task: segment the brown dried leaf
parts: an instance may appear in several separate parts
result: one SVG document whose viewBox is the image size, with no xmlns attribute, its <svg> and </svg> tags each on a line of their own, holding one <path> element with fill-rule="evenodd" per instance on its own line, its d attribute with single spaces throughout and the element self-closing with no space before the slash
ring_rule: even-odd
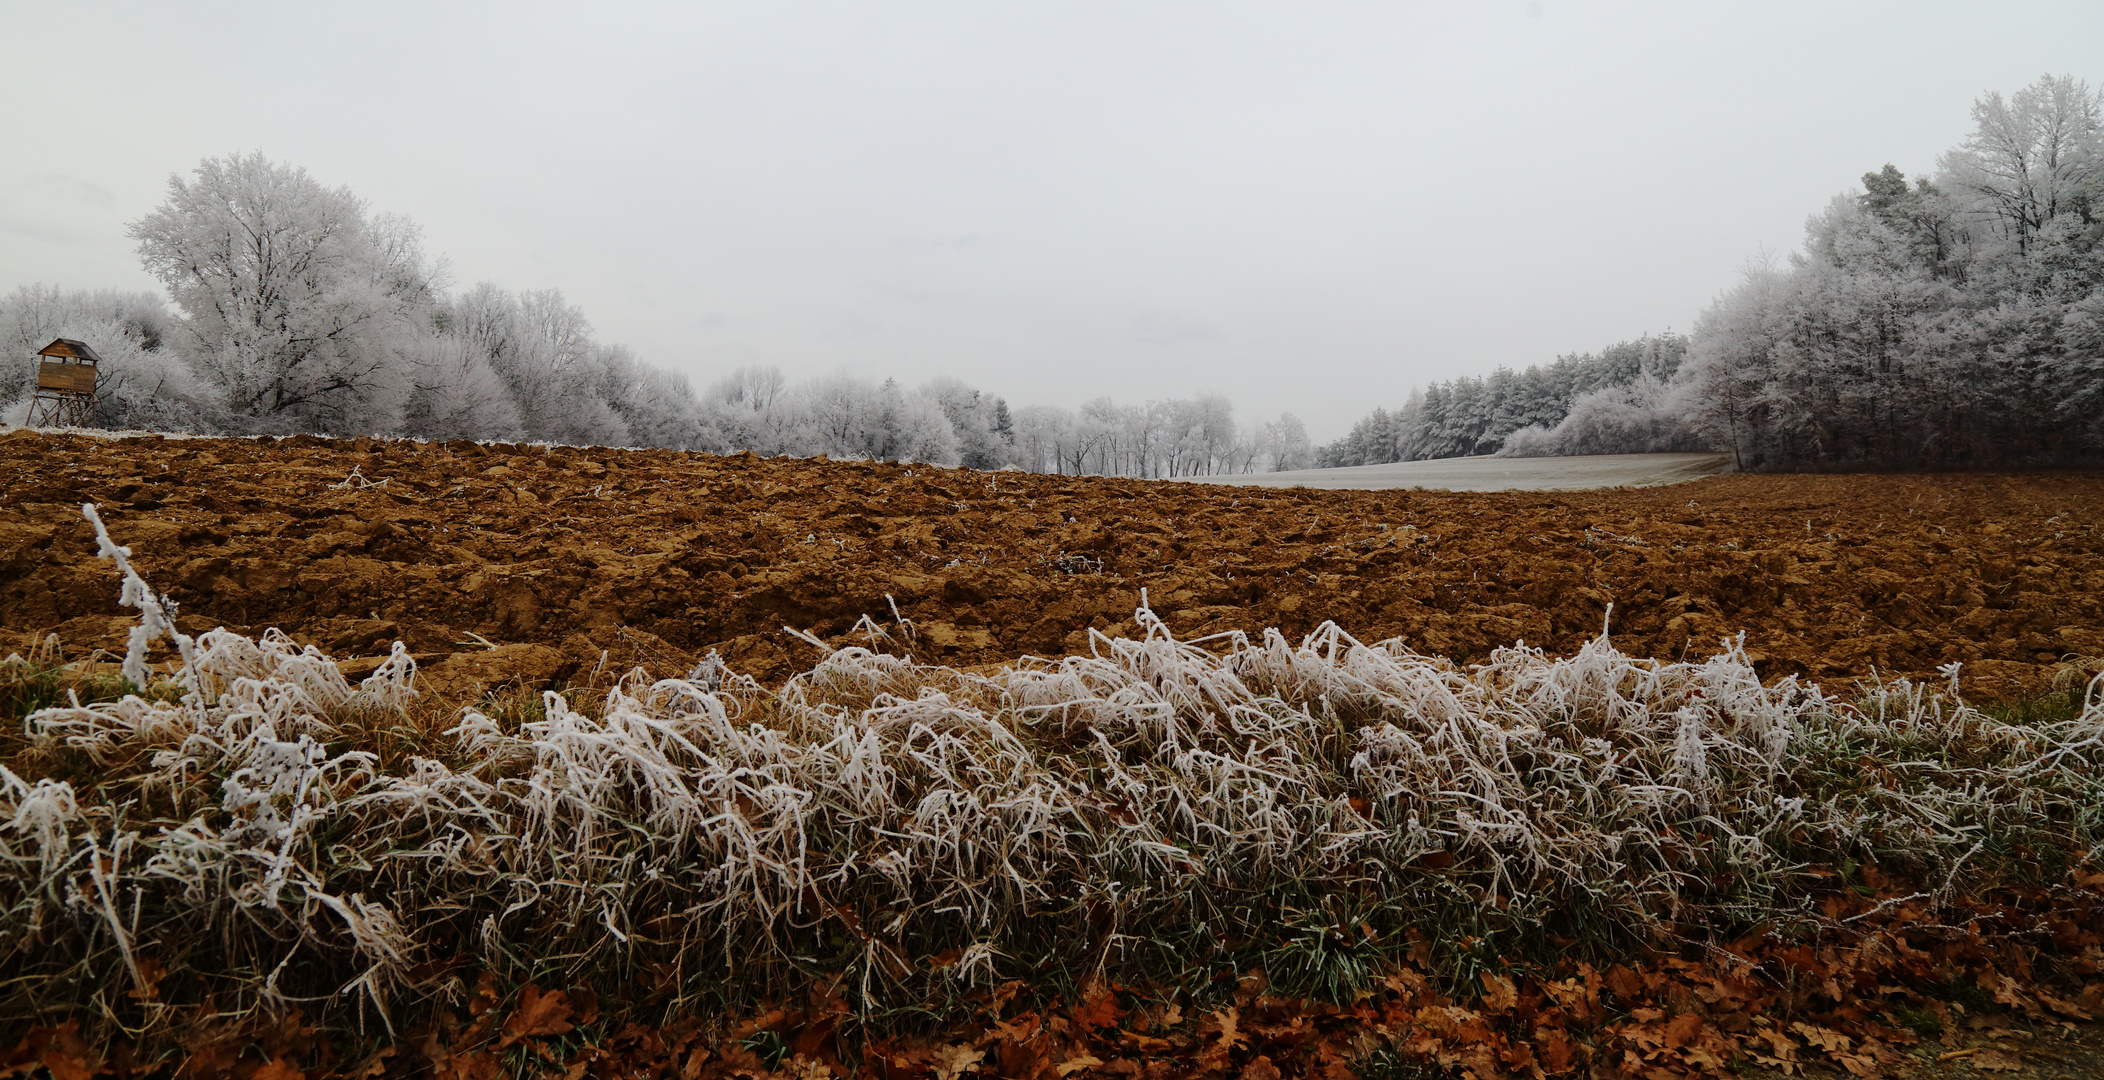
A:
<svg viewBox="0 0 2104 1080">
<path fill-rule="evenodd" d="M 1575 1065 L 1575 1045 L 1567 1031 L 1559 1027 L 1537 1027 L 1534 1032 L 1534 1045 L 1538 1062 L 1545 1071 L 1551 1074 L 1559 1074 L 1570 1071 Z"/>
<path fill-rule="evenodd" d="M 1272 1061 L 1270 1057 L 1259 1055 L 1240 1072 L 1240 1080 L 1281 1080 L 1281 1072 Z"/>
<path fill-rule="evenodd" d="M 499 1003 L 501 996 L 495 988 L 495 973 L 490 971 L 484 971 L 478 979 L 469 999 L 469 1011 L 472 1016 L 481 1017 Z"/>
<path fill-rule="evenodd" d="M 1066 1077 L 1078 1072 L 1103 1065 L 1103 1061 L 1095 1056 L 1087 1054 L 1083 1054 L 1059 1063 L 1055 1069 L 1059 1076 Z"/>
<path fill-rule="evenodd" d="M 284 1058 L 276 1058 L 265 1063 L 249 1076 L 249 1080 L 305 1080 L 306 1074 L 301 1070 L 294 1068 Z"/>
<path fill-rule="evenodd" d="M 1085 989 L 1082 1003 L 1072 1013 L 1073 1020 L 1085 1031 L 1115 1026 L 1124 1015 L 1126 1010 L 1119 1006 L 1115 993 L 1107 984 L 1097 983 Z"/>
<path fill-rule="evenodd" d="M 1790 1029 L 1800 1035 L 1809 1043 L 1816 1046 L 1829 1053 L 1845 1052 L 1853 1046 L 1853 1040 L 1839 1032 L 1801 1022 L 1794 1022 Z"/>
<path fill-rule="evenodd" d="M 1975 1068 L 1985 1071 L 2019 1071 L 2022 1067 L 2021 1057 L 2017 1051 L 1997 1048 L 1981 1048 L 1970 1060 Z"/>
<path fill-rule="evenodd" d="M 504 1024 L 503 1033 L 497 1045 L 500 1049 L 526 1038 L 567 1033 L 575 1027 L 570 1021 L 574 1011 L 562 991 L 544 992 L 530 983 L 521 992 L 518 1007 Z"/>
<path fill-rule="evenodd" d="M 935 1047 L 930 1054 L 934 1074 L 934 1080 L 958 1080 L 964 1073 L 978 1071 L 980 1062 L 986 1054 L 985 1048 L 976 1048 L 966 1044 L 948 1044 Z"/>
<path fill-rule="evenodd" d="M 2033 992 L 2037 999 L 2053 1011 L 2077 1020 L 2094 1020 L 2093 1014 L 2085 1010 L 2077 1003 L 2054 995 L 2044 989 L 2034 989 Z"/>
<path fill-rule="evenodd" d="M 1221 1047 L 1230 1048 L 1247 1042 L 1247 1036 L 1239 1031 L 1239 1011 L 1231 1006 L 1211 1013 L 1211 1023 L 1204 1026 L 1219 1035 Z"/>
<path fill-rule="evenodd" d="M 1993 999 L 1998 1003 L 2029 1012 L 2036 1011 L 2036 1005 L 2024 992 L 2023 986 L 2010 976 L 1997 974 L 1988 988 L 1992 991 Z"/>
<path fill-rule="evenodd" d="M 1883 1074 L 1879 1063 L 1871 1056 L 1847 1054 L 1838 1056 L 1839 1061 L 1848 1072 L 1864 1080 L 1879 1080 Z"/>
<path fill-rule="evenodd" d="M 1035 1037 L 1042 1029 L 1042 1020 L 1037 1013 L 1026 1013 L 1011 1020 L 999 1021 L 988 1031 L 988 1036 L 991 1041 L 1003 1043 L 1023 1043 Z"/>
<path fill-rule="evenodd" d="M 40 1063 L 54 1080 L 91 1080 L 97 1071 L 97 1060 L 87 1045 L 78 1035 L 78 1020 L 69 1020 L 57 1027 L 32 1028 L 13 1057 L 17 1061 Z"/>
<path fill-rule="evenodd" d="M 1785 1062 L 1793 1062 L 1800 1044 L 1782 1031 L 1771 1027 L 1758 1027 L 1751 1034 L 1751 1038 L 1765 1040 L 1771 1044 L 1775 1058 Z"/>
<path fill-rule="evenodd" d="M 1492 1012 L 1505 1012 L 1515 1007 L 1518 1002 L 1517 988 L 1511 980 L 1502 976 L 1484 972 L 1480 977 L 1485 989 L 1484 1002 L 1487 1009 Z"/>
<path fill-rule="evenodd" d="M 388 1067 L 388 1060 L 396 1056 L 399 1051 L 399 1047 L 387 1046 L 377 1051 L 359 1067 L 348 1071 L 344 1075 L 361 1080 L 384 1076 Z"/>
</svg>

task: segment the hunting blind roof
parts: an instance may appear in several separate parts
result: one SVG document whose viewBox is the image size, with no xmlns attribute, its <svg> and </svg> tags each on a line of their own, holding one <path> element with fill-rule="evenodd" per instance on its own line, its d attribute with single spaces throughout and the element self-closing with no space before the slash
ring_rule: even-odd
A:
<svg viewBox="0 0 2104 1080">
<path fill-rule="evenodd" d="M 87 362 L 100 363 L 102 358 L 86 343 L 75 339 L 57 338 L 38 352 L 38 356 L 64 357 Z"/>
</svg>

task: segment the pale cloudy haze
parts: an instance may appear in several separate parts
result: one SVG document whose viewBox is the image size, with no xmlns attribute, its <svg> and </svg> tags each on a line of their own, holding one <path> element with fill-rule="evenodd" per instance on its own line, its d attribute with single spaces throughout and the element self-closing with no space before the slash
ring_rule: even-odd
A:
<svg viewBox="0 0 2104 1080">
<path fill-rule="evenodd" d="M 8 60 L 0 134 L 0 283 L 154 289 L 123 231 L 202 157 L 254 149 L 419 222 L 456 283 L 563 289 L 607 339 L 704 384 L 742 364 L 777 364 L 793 378 L 842 371 L 909 382 L 951 373 L 1021 405 L 1226 393 L 1251 420 L 1290 409 L 1328 440 L 1374 404 L 1399 404 L 1415 384 L 1532 363 L 1690 322 L 1755 250 L 1795 248 L 1807 215 L 1887 161 L 1914 175 L 1964 138 L 1978 94 L 2015 91 L 2048 72 L 2104 77 L 2104 4 L 996 3 L 550 5 L 27 4 L 0 3 Z"/>
</svg>

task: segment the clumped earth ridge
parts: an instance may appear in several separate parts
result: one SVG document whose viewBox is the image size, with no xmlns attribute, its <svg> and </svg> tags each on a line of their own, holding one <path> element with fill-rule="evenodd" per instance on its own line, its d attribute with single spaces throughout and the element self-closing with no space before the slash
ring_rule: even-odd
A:
<svg viewBox="0 0 2104 1080">
<path fill-rule="evenodd" d="M 713 649 L 738 672 L 777 682 L 823 656 L 785 627 L 846 645 L 865 616 L 904 638 L 920 659 L 960 667 L 1088 651 L 1090 631 L 1128 633 L 1142 593 L 1180 637 L 1276 627 L 1293 637 L 1331 620 L 1365 641 L 1400 637 L 1414 650 L 1466 660 L 1519 640 L 1567 654 L 1608 625 L 1620 650 L 1666 659 L 1706 655 L 1739 630 L 1763 676 L 1799 675 L 1837 688 L 1876 678 L 1936 679 L 1956 661 L 1966 696 L 1985 701 L 2040 692 L 2064 666 L 2104 654 L 2104 478 L 2097 475 L 1733 475 L 1654 489 L 1492 493 L 1278 490 L 871 463 L 589 448 L 331 439 L 101 438 L 19 430 L 0 438 L 0 619 L 12 648 L 56 632 L 71 658 L 121 647 L 128 629 L 78 506 L 98 502 L 152 581 L 180 603 L 186 629 L 283 630 L 340 658 L 380 658 L 398 638 L 417 655 L 426 691 L 465 698 L 500 685 L 559 686 L 593 667 L 688 669 Z"/>
</svg>

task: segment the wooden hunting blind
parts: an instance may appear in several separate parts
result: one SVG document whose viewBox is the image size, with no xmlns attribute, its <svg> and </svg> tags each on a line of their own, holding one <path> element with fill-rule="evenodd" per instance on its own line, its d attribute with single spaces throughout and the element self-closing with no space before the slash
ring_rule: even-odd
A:
<svg viewBox="0 0 2104 1080">
<path fill-rule="evenodd" d="M 95 392 L 101 357 L 86 342 L 58 337 L 40 351 L 36 391 L 27 421 L 32 426 L 89 426 L 94 420 Z"/>
</svg>

